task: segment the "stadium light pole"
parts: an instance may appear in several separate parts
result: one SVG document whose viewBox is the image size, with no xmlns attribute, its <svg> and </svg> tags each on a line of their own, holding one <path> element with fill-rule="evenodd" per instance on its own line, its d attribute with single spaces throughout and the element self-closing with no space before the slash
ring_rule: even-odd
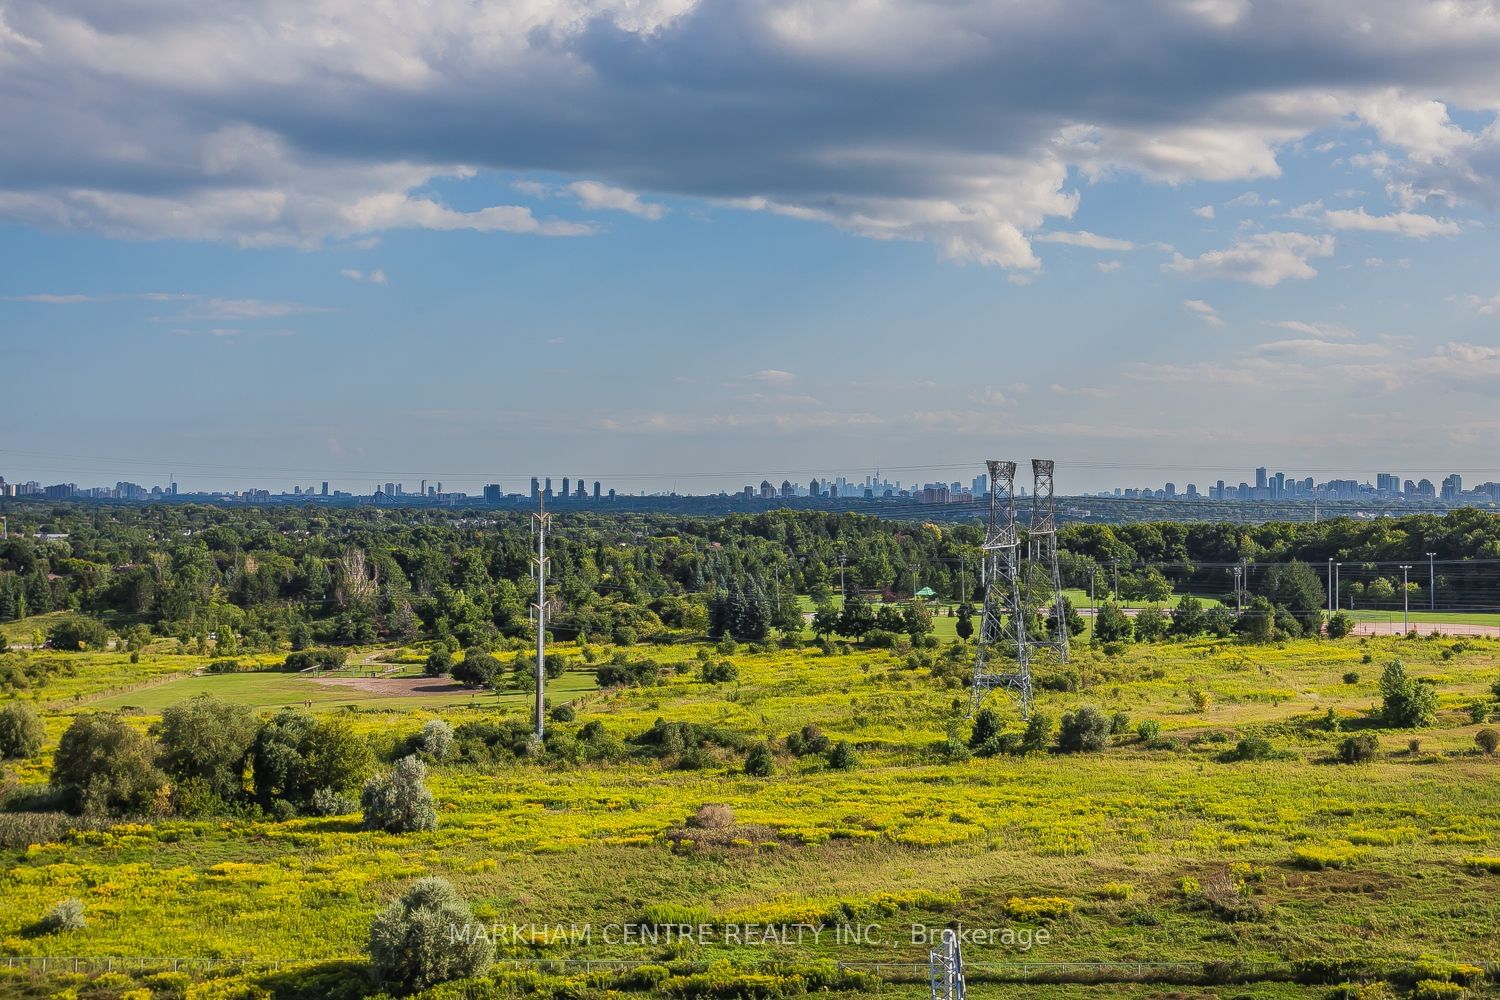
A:
<svg viewBox="0 0 1500 1000">
<path fill-rule="evenodd" d="M 1339 600 L 1339 570 L 1342 564 L 1338 562 L 1334 562 L 1334 602 L 1335 608 L 1341 607 Z"/>
<path fill-rule="evenodd" d="M 1427 552 L 1426 554 L 1429 560 L 1429 588 L 1430 610 L 1435 611 L 1435 552 Z"/>
<path fill-rule="evenodd" d="M 1331 618 L 1334 611 L 1333 578 L 1333 559 L 1329 556 L 1328 563 L 1327 574 L 1328 596 L 1328 612 Z"/>
<path fill-rule="evenodd" d="M 1408 572 L 1412 568 L 1409 564 L 1405 564 L 1400 567 L 1403 572 L 1403 632 L 1409 632 L 1409 599 Z"/>
</svg>

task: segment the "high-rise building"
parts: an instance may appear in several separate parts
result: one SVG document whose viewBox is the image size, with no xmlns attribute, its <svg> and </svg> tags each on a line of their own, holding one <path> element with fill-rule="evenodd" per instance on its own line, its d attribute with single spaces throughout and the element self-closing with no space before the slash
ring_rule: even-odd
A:
<svg viewBox="0 0 1500 1000">
<path fill-rule="evenodd" d="M 1454 473 L 1445 478 L 1442 483 L 1441 498 L 1446 501 L 1455 502 L 1459 499 L 1462 492 L 1462 480 L 1460 474 Z"/>
<path fill-rule="evenodd" d="M 1255 469 L 1255 485 L 1256 489 L 1264 489 L 1268 487 L 1268 480 L 1267 469 L 1263 467 Z"/>
<path fill-rule="evenodd" d="M 540 490 L 539 481 L 537 477 L 532 477 L 530 481 L 530 492 L 531 498 L 534 502 L 539 498 Z"/>
<path fill-rule="evenodd" d="M 323 481 L 321 484 L 321 496 L 326 497 L 329 495 L 329 485 L 328 481 Z M 175 483 L 173 492 L 175 493 Z"/>
<path fill-rule="evenodd" d="M 568 477 L 562 478 L 561 496 L 565 498 L 569 496 L 569 487 L 570 481 Z"/>
<path fill-rule="evenodd" d="M 599 481 L 593 481 L 592 493 L 593 499 L 597 501 L 601 498 L 601 485 Z"/>
<path fill-rule="evenodd" d="M 492 503 L 498 503 L 502 498 L 501 486 L 497 484 L 486 484 L 483 489 L 483 498 L 485 502 Z"/>
</svg>

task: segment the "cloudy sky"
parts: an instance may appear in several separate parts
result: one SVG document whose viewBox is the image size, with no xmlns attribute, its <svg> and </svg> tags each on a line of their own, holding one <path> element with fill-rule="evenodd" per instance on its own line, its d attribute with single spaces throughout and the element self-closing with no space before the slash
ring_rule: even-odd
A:
<svg viewBox="0 0 1500 1000">
<path fill-rule="evenodd" d="M 14 479 L 286 485 L 327 478 L 350 489 L 393 477 L 522 488 L 531 473 L 604 477 L 625 490 L 732 486 L 768 474 L 895 469 L 903 479 L 947 478 L 985 457 L 1056 456 L 1065 489 L 1245 478 L 1255 464 L 1316 475 L 1457 470 L 1500 480 L 1500 352 L 1500 7 L 1480 0 L 945 0 L 427 0 L 0 0 L 0 332 L 7 398 L 0 473 Z"/>
</svg>

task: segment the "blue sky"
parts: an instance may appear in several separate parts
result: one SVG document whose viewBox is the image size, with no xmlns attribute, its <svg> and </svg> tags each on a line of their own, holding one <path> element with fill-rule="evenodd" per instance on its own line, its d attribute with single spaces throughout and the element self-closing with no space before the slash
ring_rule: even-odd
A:
<svg viewBox="0 0 1500 1000">
<path fill-rule="evenodd" d="M 328 479 L 351 490 L 389 479 L 522 489 L 531 474 L 599 477 L 624 490 L 730 488 L 768 476 L 889 470 L 904 480 L 951 479 L 986 457 L 1055 456 L 1062 489 L 1245 478 L 1259 464 L 1320 476 L 1466 469 L 1468 479 L 1497 479 L 1500 300 L 1495 209 L 1500 197 L 1500 15 L 1477 5 L 1206 0 L 918 4 L 803 2 L 432 4 L 392 12 L 328 2 L 237 4 L 231 13 L 168 0 L 116 4 L 0 1 L 0 208 L 0 332 L 9 396 L 0 467 L 7 480 L 180 481 L 186 486 L 286 486 Z"/>
</svg>

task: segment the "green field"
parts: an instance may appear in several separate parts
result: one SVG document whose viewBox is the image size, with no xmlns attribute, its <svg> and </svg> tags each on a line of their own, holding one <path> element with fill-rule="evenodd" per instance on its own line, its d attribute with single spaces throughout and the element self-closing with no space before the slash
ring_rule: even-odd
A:
<svg viewBox="0 0 1500 1000">
<path fill-rule="evenodd" d="M 437 832 L 399 835 L 361 831 L 357 816 L 287 820 L 147 818 L 118 828 L 4 849 L 0 952 L 17 956 L 174 956 L 293 963 L 359 959 L 372 914 L 415 876 L 438 873 L 458 885 L 487 923 L 638 923 L 653 906 L 712 924 L 881 923 L 890 933 L 877 944 L 825 940 L 770 946 L 738 942 L 542 944 L 502 948 L 504 958 L 621 958 L 679 962 L 837 960 L 887 963 L 898 981 L 927 958 L 908 933 L 911 924 L 1050 930 L 1048 946 L 974 945 L 969 962 L 1286 962 L 1314 958 L 1499 961 L 1500 878 L 1469 859 L 1500 856 L 1500 760 L 1477 753 L 1467 707 L 1500 678 L 1500 642 L 1385 638 L 1256 646 L 1209 640 L 1131 648 L 1114 658 L 1080 647 L 1071 664 L 1039 663 L 1039 708 L 1052 715 L 1087 702 L 1131 718 L 1103 753 L 946 760 L 940 747 L 950 730 L 966 735 L 968 694 L 904 652 L 796 650 L 736 651 L 737 682 L 697 681 L 697 644 L 630 650 L 681 667 L 657 686 L 594 692 L 591 672 L 571 671 L 549 688 L 553 703 L 573 697 L 580 714 L 565 732 L 594 720 L 625 741 L 664 719 L 705 723 L 776 742 L 776 773 L 768 779 L 744 776 L 739 753 L 710 748 L 707 767 L 684 771 L 674 759 L 585 764 L 512 762 L 491 768 L 439 765 L 430 776 L 441 810 Z M 370 697 L 294 674 L 256 673 L 190 677 L 98 698 L 82 708 L 132 708 L 146 725 L 164 705 L 203 692 L 268 711 L 310 701 L 315 712 L 341 711 L 377 746 L 391 746 L 437 712 L 453 720 L 526 716 L 526 695 Z M 1397 656 L 1440 688 L 1439 722 L 1421 733 L 1366 728 L 1382 664 Z M 857 747 L 856 769 L 832 771 L 821 756 L 792 756 L 781 739 L 809 723 Z M 1331 763 L 1340 738 L 1320 721 L 1331 707 L 1351 728 L 1376 734 L 1383 754 L 1373 765 Z M 25 930 L 59 898 L 81 898 L 91 919 L 83 931 L 40 937 Z M 734 822 L 720 842 L 672 832 L 705 804 L 732 806 Z M 986 985 L 981 976 L 972 996 L 1094 997 L 1100 987 Z M 1246 902 L 1245 918 L 1224 918 L 1196 888 L 1227 878 Z M 1327 991 L 1273 981 L 1231 987 L 1243 997 L 1324 996 Z M 1224 996 L 1194 987 L 1115 986 L 1108 996 Z M 1247 734 L 1271 740 L 1274 759 L 1233 762 L 1227 753 Z M 112 679 L 128 671 L 112 654 L 80 654 Z M 1163 739 L 1147 746 L 1133 734 L 1136 721 L 1159 721 Z M 915 973 L 881 995 L 923 996 L 926 986 Z M 1029 898 L 1062 900 L 1054 916 L 1026 916 Z M 46 759 L 17 770 L 23 785 L 45 781 Z M 72 705 L 53 711 L 47 752 L 53 748 Z M 1009 701 L 990 700 L 1013 731 L 1022 725 Z"/>
</svg>

